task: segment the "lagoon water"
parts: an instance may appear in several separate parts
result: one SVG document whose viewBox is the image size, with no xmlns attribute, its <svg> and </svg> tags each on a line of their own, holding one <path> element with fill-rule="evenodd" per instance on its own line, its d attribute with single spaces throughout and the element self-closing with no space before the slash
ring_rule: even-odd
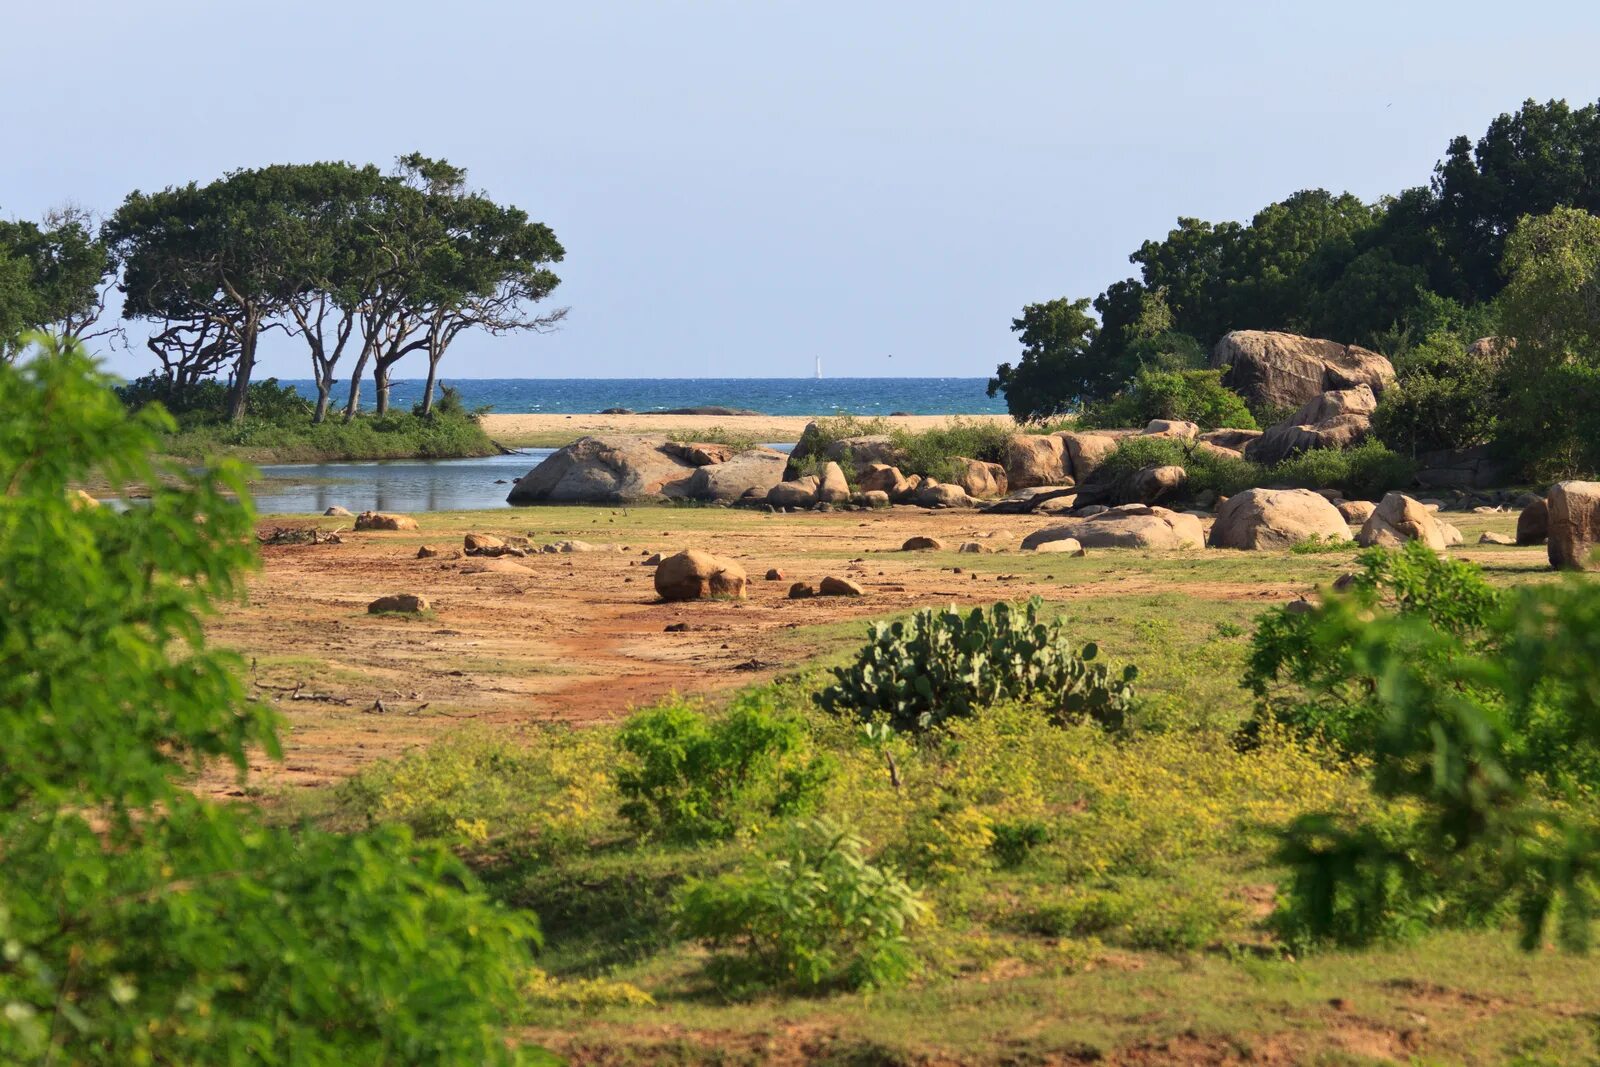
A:
<svg viewBox="0 0 1600 1067">
<path fill-rule="evenodd" d="M 900 412 L 922 415 L 1005 413 L 1004 399 L 986 396 L 986 378 L 681 378 L 615 379 L 459 379 L 444 377 L 445 383 L 458 388 L 467 407 L 487 406 L 502 414 L 538 413 L 583 414 L 619 407 L 639 411 L 712 405 L 752 410 L 771 415 L 827 415 L 841 412 L 869 416 Z M 423 380 L 402 378 L 391 383 L 391 404 L 404 411 L 422 397 Z M 281 384 L 294 385 L 303 396 L 315 397 L 315 385 L 308 380 L 280 379 Z M 371 382 L 363 384 L 363 404 L 369 411 L 373 403 Z M 343 382 L 333 392 L 341 404 L 349 387 Z"/>
</svg>

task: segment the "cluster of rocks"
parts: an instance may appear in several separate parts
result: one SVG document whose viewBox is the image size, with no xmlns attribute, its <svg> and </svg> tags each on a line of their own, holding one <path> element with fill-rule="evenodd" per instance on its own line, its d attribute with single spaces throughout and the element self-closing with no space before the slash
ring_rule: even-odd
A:
<svg viewBox="0 0 1600 1067">
<path fill-rule="evenodd" d="M 739 451 L 721 444 L 675 442 L 661 435 L 588 435 L 554 453 L 515 483 L 506 500 L 513 505 L 545 503 L 593 503 L 620 504 L 679 499 L 732 502 L 751 494 L 762 494 L 781 481 L 788 457 L 774 449 L 756 448 Z"/>
<path fill-rule="evenodd" d="M 716 598 L 745 599 L 749 581 L 746 571 L 738 562 L 696 549 L 688 549 L 675 554 L 654 559 L 654 588 L 663 601 L 681 601 Z M 819 596 L 863 597 L 864 591 L 856 582 L 828 575 L 815 586 L 806 582 L 795 582 L 786 593 L 789 599 L 804 599 Z M 782 571 L 772 569 L 765 574 L 768 581 L 783 581 Z"/>
</svg>

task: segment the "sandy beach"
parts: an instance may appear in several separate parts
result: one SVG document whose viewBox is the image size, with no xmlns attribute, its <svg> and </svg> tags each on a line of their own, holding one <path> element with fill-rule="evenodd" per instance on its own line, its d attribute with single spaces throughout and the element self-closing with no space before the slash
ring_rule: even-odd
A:
<svg viewBox="0 0 1600 1067">
<path fill-rule="evenodd" d="M 501 444 L 546 446 L 564 444 L 584 435 L 606 433 L 680 433 L 721 428 L 770 442 L 795 442 L 813 416 L 730 415 L 672 415 L 643 413 L 628 415 L 534 413 L 530 414 L 487 414 L 481 423 L 490 437 Z M 978 414 L 974 415 L 917 415 L 884 417 L 889 424 L 911 431 L 922 431 L 960 420 L 1015 425 L 1010 415 Z"/>
</svg>

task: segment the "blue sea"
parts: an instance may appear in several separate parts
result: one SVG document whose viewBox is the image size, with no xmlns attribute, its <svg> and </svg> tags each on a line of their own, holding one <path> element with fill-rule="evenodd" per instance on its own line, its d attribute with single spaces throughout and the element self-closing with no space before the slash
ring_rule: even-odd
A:
<svg viewBox="0 0 1600 1067">
<path fill-rule="evenodd" d="M 670 408 L 713 406 L 747 409 L 771 415 L 829 415 L 841 412 L 867 416 L 903 413 L 922 415 L 1005 413 L 1004 399 L 986 396 L 986 378 L 841 378 L 451 379 L 444 382 L 459 389 L 467 407 L 488 407 L 501 414 L 534 413 L 574 414 L 595 413 L 610 408 L 626 408 L 641 412 Z M 391 386 L 391 405 L 404 410 L 420 399 L 425 382 L 420 379 L 396 379 Z M 315 384 L 308 380 L 280 379 L 281 384 L 294 384 L 302 395 L 316 397 Z M 363 404 L 369 411 L 373 402 L 371 381 L 363 382 Z M 335 388 L 334 397 L 341 404 L 349 387 L 346 381 Z"/>
</svg>

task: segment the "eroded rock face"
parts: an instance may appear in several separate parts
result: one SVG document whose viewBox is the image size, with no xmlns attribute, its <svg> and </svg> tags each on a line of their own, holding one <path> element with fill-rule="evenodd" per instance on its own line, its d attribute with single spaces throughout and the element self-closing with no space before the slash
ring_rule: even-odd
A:
<svg viewBox="0 0 1600 1067">
<path fill-rule="evenodd" d="M 1007 484 L 1013 489 L 1029 488 L 1046 485 L 1071 485 L 1072 481 L 1064 436 L 1018 433 L 1011 436 L 1007 442 L 1004 468 Z"/>
<path fill-rule="evenodd" d="M 1063 441 L 1069 462 L 1069 472 L 1075 484 L 1083 484 L 1093 476 L 1104 461 L 1116 448 L 1122 438 L 1131 435 L 1131 431 L 1110 431 L 1090 432 L 1064 431 L 1054 435 Z"/>
<path fill-rule="evenodd" d="M 1198 439 L 1200 432 L 1199 426 L 1191 421 L 1158 419 L 1150 421 L 1138 436 L 1145 436 L 1190 441 Z"/>
<path fill-rule="evenodd" d="M 932 508 L 946 508 L 971 507 L 973 502 L 964 489 L 956 484 L 924 481 L 923 485 L 916 491 L 915 502 L 921 506 Z"/>
<path fill-rule="evenodd" d="M 698 550 L 688 549 L 662 560 L 654 572 L 654 585 L 657 593 L 665 600 L 676 601 L 714 597 L 745 598 L 747 573 L 735 562 Z"/>
<path fill-rule="evenodd" d="M 1220 506 L 1209 536 L 1211 547 L 1251 550 L 1284 549 L 1313 537 L 1346 541 L 1349 536 L 1346 520 L 1337 507 L 1320 494 L 1306 489 L 1279 490 L 1256 488 L 1236 494 Z"/>
<path fill-rule="evenodd" d="M 1255 462 L 1269 465 L 1298 454 L 1318 448 L 1343 449 L 1359 443 L 1370 432 L 1372 415 L 1378 403 L 1371 389 L 1364 384 L 1349 389 L 1324 392 L 1306 402 L 1288 419 L 1271 427 L 1245 447 L 1244 456 Z"/>
<path fill-rule="evenodd" d="M 1203 548 L 1205 541 L 1204 527 L 1197 517 L 1160 507 L 1128 505 L 1108 509 L 1093 516 L 1070 519 L 1060 524 L 1030 533 L 1022 542 L 1022 549 L 1036 549 L 1045 543 L 1072 538 L 1083 548 L 1114 548 L 1173 549 Z"/>
<path fill-rule="evenodd" d="M 686 496 L 690 479 L 697 467 L 667 450 L 670 443 L 664 435 L 607 435 L 585 437 L 555 452 L 516 483 L 506 501 L 514 506 L 541 503 L 633 503 L 653 498 Z"/>
<path fill-rule="evenodd" d="M 850 487 L 841 467 L 837 462 L 830 461 L 825 465 L 818 488 L 817 496 L 820 503 L 841 504 L 849 502 L 851 494 Z"/>
<path fill-rule="evenodd" d="M 1200 434 L 1198 441 L 1203 445 L 1241 455 L 1250 442 L 1262 436 L 1262 431 L 1241 429 L 1220 428 Z"/>
<path fill-rule="evenodd" d="M 1376 505 L 1369 501 L 1341 501 L 1335 505 L 1347 524 L 1353 526 L 1362 526 L 1376 509 Z"/>
<path fill-rule="evenodd" d="M 818 490 L 821 480 L 815 476 L 807 476 L 793 481 L 786 481 L 775 484 L 767 493 L 766 503 L 778 507 L 809 507 L 818 502 Z"/>
<path fill-rule="evenodd" d="M 872 463 L 867 465 L 858 478 L 858 486 L 862 492 L 880 491 L 892 495 L 902 490 L 906 479 L 898 467 L 880 463 Z"/>
<path fill-rule="evenodd" d="M 1008 486 L 1008 478 L 1004 467 L 998 464 L 957 456 L 952 462 L 958 467 L 956 482 L 970 497 L 978 499 L 992 499 L 1005 496 Z"/>
<path fill-rule="evenodd" d="M 736 454 L 736 450 L 730 446 L 716 443 L 683 443 L 670 441 L 663 447 L 666 452 L 696 467 L 725 463 Z"/>
<path fill-rule="evenodd" d="M 1514 542 L 1519 545 L 1533 545 L 1544 544 L 1548 536 L 1549 524 L 1549 511 L 1547 499 L 1540 499 L 1526 506 L 1519 515 Z"/>
<path fill-rule="evenodd" d="M 1443 551 L 1447 546 L 1447 536 L 1441 525 L 1428 508 L 1417 500 L 1398 492 L 1390 492 L 1384 496 L 1357 536 L 1358 543 L 1364 547 L 1380 546 L 1394 548 L 1413 540 L 1419 541 L 1435 551 Z"/>
<path fill-rule="evenodd" d="M 1254 405 L 1285 407 L 1302 405 L 1324 392 L 1366 385 L 1377 396 L 1395 379 L 1392 363 L 1380 354 L 1357 346 L 1281 332 L 1259 331 L 1233 331 L 1222 338 L 1213 350 L 1210 366 L 1224 370 L 1223 383 Z"/>
<path fill-rule="evenodd" d="M 418 524 L 413 518 L 401 514 L 366 511 L 356 517 L 354 525 L 355 530 L 402 531 L 418 529 Z"/>
<path fill-rule="evenodd" d="M 1548 512 L 1547 553 L 1551 567 L 1566 570 L 1587 570 L 1597 565 L 1591 557 L 1600 539 L 1600 482 L 1566 481 L 1552 487 L 1546 497 Z"/>
<path fill-rule="evenodd" d="M 687 482 L 687 494 L 691 499 L 713 501 L 735 501 L 750 495 L 765 496 L 771 487 L 782 481 L 788 458 L 783 453 L 761 447 L 734 454 L 724 461 L 697 467 Z"/>
</svg>

